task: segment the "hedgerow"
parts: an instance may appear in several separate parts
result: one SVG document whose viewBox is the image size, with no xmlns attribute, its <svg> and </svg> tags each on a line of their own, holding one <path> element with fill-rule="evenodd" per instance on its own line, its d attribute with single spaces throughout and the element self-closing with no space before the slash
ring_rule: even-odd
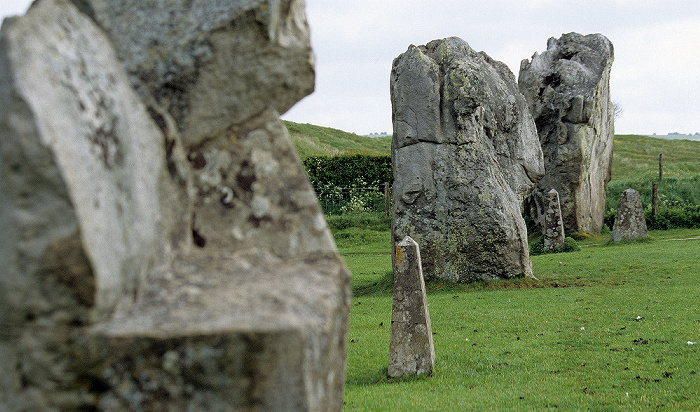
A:
<svg viewBox="0 0 700 412">
<path fill-rule="evenodd" d="M 328 157 L 324 156 L 307 157 L 303 162 L 313 187 L 383 187 L 385 182 L 391 182 L 393 178 L 391 160 L 391 156 L 378 156 L 359 154 Z"/>
</svg>

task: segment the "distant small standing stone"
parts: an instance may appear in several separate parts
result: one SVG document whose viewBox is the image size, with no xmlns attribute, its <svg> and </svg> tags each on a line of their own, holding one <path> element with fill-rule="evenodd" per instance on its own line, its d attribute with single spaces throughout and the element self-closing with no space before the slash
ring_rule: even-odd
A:
<svg viewBox="0 0 700 412">
<path fill-rule="evenodd" d="M 545 218 L 543 231 L 544 237 L 544 246 L 545 250 L 552 251 L 561 250 L 564 245 L 565 236 L 561 210 L 558 192 L 554 188 L 548 192 L 547 199 L 547 208 L 545 214 Z"/>
<path fill-rule="evenodd" d="M 628 187 L 621 195 L 616 215 L 611 237 L 612 241 L 617 242 L 621 241 L 638 239 L 648 237 L 647 228 L 639 192 Z"/>
<path fill-rule="evenodd" d="M 413 239 L 407 236 L 401 242 L 396 245 L 396 269 L 394 275 L 394 283 L 392 317 L 390 339 L 390 357 L 388 369 L 388 377 L 394 377 L 422 374 L 431 375 L 434 368 L 435 354 L 423 274 L 422 271 L 419 246 Z"/>
</svg>

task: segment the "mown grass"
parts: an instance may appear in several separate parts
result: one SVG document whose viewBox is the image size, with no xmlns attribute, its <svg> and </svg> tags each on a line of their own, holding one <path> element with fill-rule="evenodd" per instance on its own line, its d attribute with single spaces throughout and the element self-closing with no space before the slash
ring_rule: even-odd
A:
<svg viewBox="0 0 700 412">
<path fill-rule="evenodd" d="M 353 300 L 348 337 L 348 360 L 344 410 L 395 410 L 418 411 L 472 410 L 700 410 L 700 259 L 700 229 L 652 231 L 650 241 L 610 245 L 608 235 L 582 234 L 576 238 L 580 247 L 578 252 L 532 256 L 536 278 L 454 285 L 430 279 L 426 284 L 437 358 L 434 376 L 403 379 L 387 379 L 393 277 L 389 225 L 376 216 L 341 216 L 328 218 L 339 248 L 353 274 Z M 608 210 L 616 207 L 620 192 L 630 186 L 641 192 L 646 206 L 650 201 L 651 181 L 658 179 L 658 154 L 664 154 L 664 179 L 660 185 L 663 208 L 681 204 L 700 204 L 700 141 L 669 140 L 642 136 L 615 136 L 612 179 L 608 187 Z M 285 122 L 302 158 L 309 155 L 333 155 L 357 152 L 388 155 L 391 137 L 373 139 L 324 128 Z"/>
<path fill-rule="evenodd" d="M 427 281 L 428 297 L 437 358 L 435 376 L 398 380 L 386 379 L 391 311 L 391 256 L 389 231 L 351 228 L 335 231 L 339 248 L 352 272 L 354 294 L 349 333 L 347 382 L 344 401 L 346 410 L 603 410 L 700 409 L 700 375 L 699 346 L 687 342 L 700 342 L 700 314 L 697 310 L 700 293 L 700 238 L 700 230 L 680 230 L 652 232 L 653 241 L 609 246 L 607 236 L 591 235 L 578 241 L 582 249 L 578 252 L 531 257 L 537 280 L 498 281 L 464 285 Z"/>
</svg>

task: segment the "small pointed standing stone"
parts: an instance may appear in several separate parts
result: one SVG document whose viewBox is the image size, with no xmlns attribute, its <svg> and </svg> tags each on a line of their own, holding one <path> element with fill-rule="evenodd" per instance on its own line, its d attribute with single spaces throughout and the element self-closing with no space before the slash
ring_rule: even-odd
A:
<svg viewBox="0 0 700 412">
<path fill-rule="evenodd" d="M 648 237 L 647 228 L 639 192 L 628 187 L 621 195 L 616 215 L 611 237 L 613 242 L 617 242 L 627 240 L 633 240 Z"/>
<path fill-rule="evenodd" d="M 554 189 L 553 189 L 548 192 L 547 199 L 547 208 L 545 213 L 544 228 L 544 246 L 545 250 L 552 251 L 560 250 L 563 248 L 565 236 L 559 198 L 558 192 Z"/>
<path fill-rule="evenodd" d="M 435 354 L 423 274 L 421 264 L 419 246 L 413 239 L 407 236 L 401 242 L 396 245 L 396 263 L 395 267 L 392 315 L 390 342 L 390 357 L 388 371 L 388 377 L 398 377 L 416 374 L 431 375 L 434 368 Z"/>
</svg>

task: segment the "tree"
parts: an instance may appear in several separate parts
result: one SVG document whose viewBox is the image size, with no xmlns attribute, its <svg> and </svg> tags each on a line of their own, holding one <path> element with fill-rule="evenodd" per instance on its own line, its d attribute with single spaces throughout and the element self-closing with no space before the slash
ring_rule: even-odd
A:
<svg viewBox="0 0 700 412">
<path fill-rule="evenodd" d="M 620 102 L 616 101 L 615 101 L 612 103 L 614 108 L 614 118 L 615 120 L 619 119 L 622 115 L 624 111 L 621 106 Z"/>
</svg>

